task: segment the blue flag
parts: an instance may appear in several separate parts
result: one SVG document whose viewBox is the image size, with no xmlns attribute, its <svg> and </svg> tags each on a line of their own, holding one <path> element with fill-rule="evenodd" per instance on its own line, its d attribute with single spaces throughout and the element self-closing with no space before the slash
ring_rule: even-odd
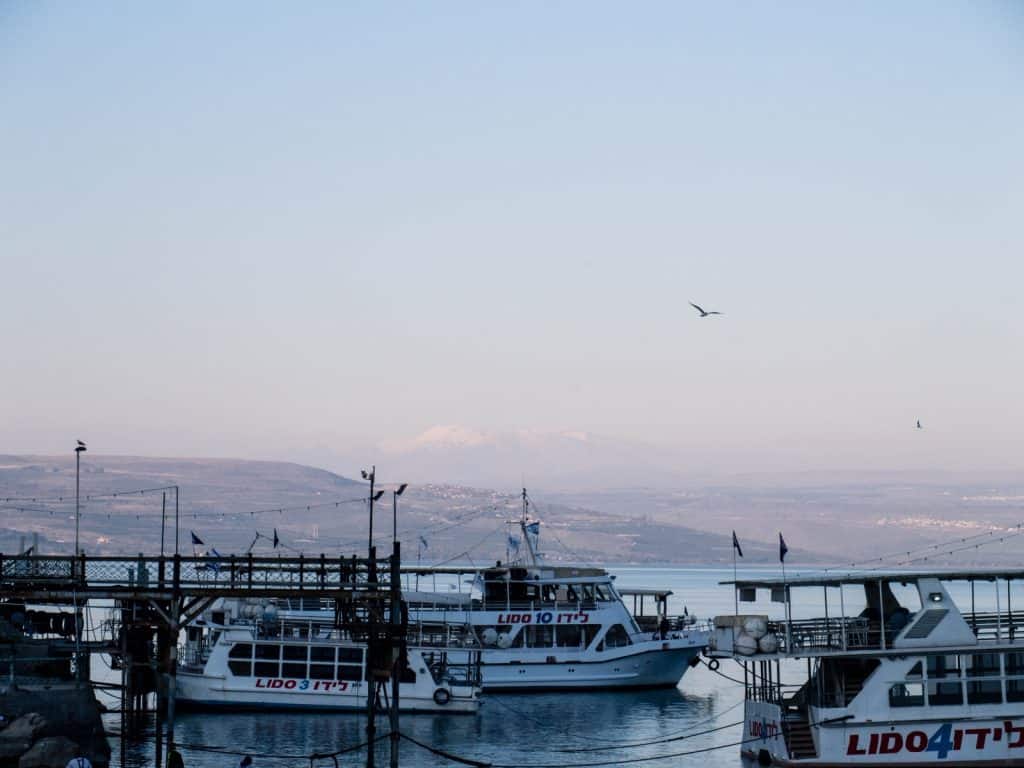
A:
<svg viewBox="0 0 1024 768">
<path fill-rule="evenodd" d="M 788 552 L 788 548 L 781 532 L 779 534 L 779 543 L 780 551 L 779 549 L 780 562 L 784 562 L 785 557 Z"/>
<path fill-rule="evenodd" d="M 517 537 L 510 535 L 508 538 L 508 544 L 511 551 L 515 552 L 519 552 L 520 542 Z"/>
<path fill-rule="evenodd" d="M 732 533 L 732 544 L 737 553 L 739 557 L 743 557 L 742 549 L 741 548 L 735 530 Z"/>
<path fill-rule="evenodd" d="M 536 536 L 539 536 L 540 521 L 534 521 L 536 522 L 529 523 L 526 527 L 527 532 Z"/>
<path fill-rule="evenodd" d="M 276 528 L 274 528 L 273 533 L 273 548 L 277 548 L 279 546 L 280 542 Z"/>
<path fill-rule="evenodd" d="M 196 535 L 194 531 L 190 531 L 192 544 L 194 546 L 203 546 L 204 542 Z"/>
</svg>

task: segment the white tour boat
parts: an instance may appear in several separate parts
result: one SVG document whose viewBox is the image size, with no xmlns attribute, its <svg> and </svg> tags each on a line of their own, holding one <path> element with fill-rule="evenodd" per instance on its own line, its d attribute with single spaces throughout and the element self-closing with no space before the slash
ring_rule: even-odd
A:
<svg viewBox="0 0 1024 768">
<path fill-rule="evenodd" d="M 380 695 L 368 674 L 367 645 L 356 641 L 335 626 L 333 603 L 317 599 L 262 601 L 222 597 L 186 630 L 186 641 L 179 653 L 176 700 L 185 707 L 244 709 L 366 710 L 369 695 Z M 408 662 L 400 680 L 399 707 L 402 712 L 475 713 L 479 708 L 479 653 L 466 651 L 465 628 L 453 625 L 409 628 Z M 451 658 L 451 649 L 458 649 L 457 658 Z"/>
<path fill-rule="evenodd" d="M 540 522 L 528 518 L 528 501 L 524 491 L 523 517 L 517 521 L 522 539 L 510 539 L 517 551 L 525 543 L 525 557 L 489 568 L 403 568 L 406 579 L 403 592 L 411 620 L 422 624 L 467 623 L 474 631 L 475 647 L 481 651 L 482 684 L 485 691 L 533 691 L 571 689 L 650 688 L 677 686 L 688 667 L 695 665 L 711 634 L 690 616 L 668 616 L 666 590 L 618 590 L 613 576 L 603 569 L 544 565 L 536 548 Z M 632 615 L 622 600 L 631 596 L 641 606 L 649 596 L 655 605 L 655 613 Z M 433 584 L 429 592 L 421 588 Z"/>
<path fill-rule="evenodd" d="M 874 572 L 733 581 L 739 602 L 756 600 L 759 592 L 782 604 L 783 618 L 771 621 L 767 615 L 731 615 L 716 617 L 711 655 L 736 659 L 742 666 L 746 692 L 742 755 L 763 765 L 806 766 L 877 765 L 1024 766 L 1024 612 L 1013 613 L 1011 584 L 1024 580 L 1024 570 L 977 570 L 936 572 Z M 825 605 L 819 618 L 794 618 L 792 613 L 807 613 L 807 590 Z M 800 685 L 787 685 L 805 666 L 796 660 L 807 660 Z"/>
</svg>

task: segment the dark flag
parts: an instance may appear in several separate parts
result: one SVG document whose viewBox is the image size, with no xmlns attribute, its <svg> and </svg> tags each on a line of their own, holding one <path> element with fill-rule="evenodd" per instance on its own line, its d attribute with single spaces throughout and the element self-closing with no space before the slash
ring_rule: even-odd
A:
<svg viewBox="0 0 1024 768">
<path fill-rule="evenodd" d="M 788 552 L 788 548 L 781 532 L 779 534 L 779 550 L 780 562 L 784 563 L 785 556 Z"/>
<path fill-rule="evenodd" d="M 743 557 L 743 553 L 735 531 L 732 531 L 732 544 L 735 550 L 739 557 Z"/>
<path fill-rule="evenodd" d="M 192 543 L 193 546 L 203 546 L 204 542 L 196 535 L 194 531 L 190 531 Z"/>
<path fill-rule="evenodd" d="M 273 548 L 277 548 L 280 542 L 276 528 L 274 528 L 273 535 Z"/>
</svg>

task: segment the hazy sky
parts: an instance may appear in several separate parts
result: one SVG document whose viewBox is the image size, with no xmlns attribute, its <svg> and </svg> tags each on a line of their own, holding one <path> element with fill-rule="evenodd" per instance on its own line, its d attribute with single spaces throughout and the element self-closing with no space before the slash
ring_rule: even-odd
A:
<svg viewBox="0 0 1024 768">
<path fill-rule="evenodd" d="M 750 470 L 782 459 L 795 467 L 1024 465 L 1024 327 L 1020 297 L 1024 284 L 1024 6 L 1017 2 L 934 3 L 913 3 L 322 3 L 6 3 L 0 6 L 0 322 L 0 450 L 64 451 L 79 436 L 103 452 L 293 458 L 314 443 L 348 447 L 409 437 L 437 424 L 492 430 L 573 430 L 712 451 L 724 467 Z M 688 300 L 727 314 L 699 321 Z"/>
</svg>

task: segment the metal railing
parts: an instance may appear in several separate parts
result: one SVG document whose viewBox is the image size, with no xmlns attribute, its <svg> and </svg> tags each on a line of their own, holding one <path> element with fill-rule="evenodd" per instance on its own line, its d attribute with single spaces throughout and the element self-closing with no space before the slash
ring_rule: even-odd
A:
<svg viewBox="0 0 1024 768">
<path fill-rule="evenodd" d="M 768 625 L 769 632 L 774 633 L 779 641 L 779 651 L 785 653 L 813 650 L 853 650 L 878 649 L 881 645 L 880 625 L 865 618 L 840 617 L 785 621 L 771 621 Z"/>
<path fill-rule="evenodd" d="M 202 556 L 139 557 L 79 556 L 7 556 L 0 554 L 0 583 L 7 585 L 38 585 L 87 591 L 99 588 L 117 588 L 140 591 L 173 589 L 178 590 L 222 592 L 226 590 L 323 590 L 327 589 L 378 590 L 388 588 L 390 558 L 327 558 L 324 554 L 318 557 L 262 558 L 249 555 L 220 557 Z"/>
</svg>

